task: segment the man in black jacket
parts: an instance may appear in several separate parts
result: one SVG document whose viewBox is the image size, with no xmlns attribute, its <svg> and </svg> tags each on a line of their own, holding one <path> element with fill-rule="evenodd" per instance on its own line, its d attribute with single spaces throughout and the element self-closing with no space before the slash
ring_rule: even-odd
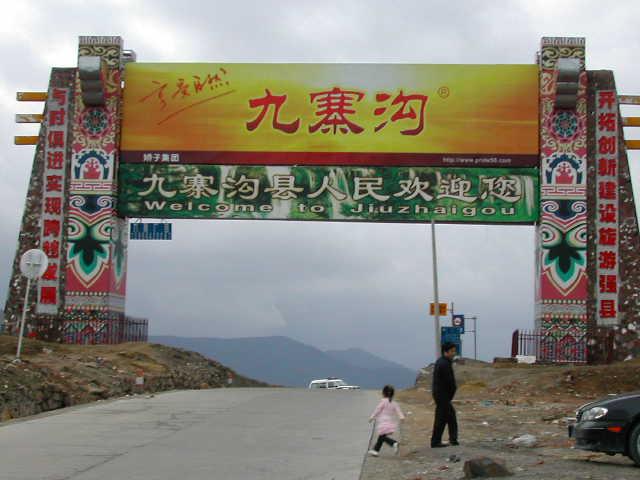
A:
<svg viewBox="0 0 640 480">
<path fill-rule="evenodd" d="M 436 403 L 436 407 L 434 425 L 431 440 L 431 448 L 444 447 L 448 445 L 442 443 L 442 437 L 445 427 L 448 426 L 450 445 L 458 445 L 458 430 L 456 414 L 452 401 L 457 388 L 452 363 L 456 353 L 456 347 L 454 343 L 447 342 L 442 345 L 442 357 L 438 359 L 435 364 L 433 373 L 432 394 Z"/>
</svg>

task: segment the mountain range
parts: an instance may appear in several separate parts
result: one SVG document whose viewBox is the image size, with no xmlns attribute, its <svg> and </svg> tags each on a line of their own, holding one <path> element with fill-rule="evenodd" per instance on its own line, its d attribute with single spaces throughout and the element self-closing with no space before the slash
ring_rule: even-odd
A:
<svg viewBox="0 0 640 480">
<path fill-rule="evenodd" d="M 194 351 L 218 361 L 245 376 L 275 385 L 294 387 L 307 387 L 311 380 L 332 376 L 341 378 L 349 384 L 357 385 L 369 389 L 379 389 L 388 383 L 398 388 L 406 388 L 414 385 L 418 373 L 406 367 L 379 357 L 364 350 L 356 348 L 324 351 L 284 336 L 241 338 L 206 338 L 163 336 L 151 336 L 148 341 Z"/>
</svg>

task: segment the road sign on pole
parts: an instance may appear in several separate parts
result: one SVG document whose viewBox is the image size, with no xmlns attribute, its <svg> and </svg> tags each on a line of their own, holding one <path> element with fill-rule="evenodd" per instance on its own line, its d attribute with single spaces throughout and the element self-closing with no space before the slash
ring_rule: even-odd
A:
<svg viewBox="0 0 640 480">
<path fill-rule="evenodd" d="M 452 316 L 452 325 L 455 327 L 461 327 L 461 333 L 464 334 L 465 332 L 465 318 L 464 314 L 456 314 Z"/>
<path fill-rule="evenodd" d="M 438 316 L 446 316 L 448 311 L 448 305 L 445 303 L 439 303 L 438 314 Z M 430 315 L 435 317 L 436 313 L 436 305 L 433 301 L 430 304 Z"/>
<path fill-rule="evenodd" d="M 164 223 L 132 223 L 130 226 L 130 240 L 172 240 L 172 224 L 162 222 Z"/>
<path fill-rule="evenodd" d="M 23 276 L 30 280 L 34 280 L 41 277 L 47 269 L 48 263 L 48 258 L 44 251 L 37 249 L 30 249 L 23 254 L 20 261 L 20 270 Z"/>
<path fill-rule="evenodd" d="M 456 345 L 457 355 L 462 357 L 462 346 L 461 337 L 462 331 L 461 327 L 452 327 L 442 326 L 441 329 L 441 340 L 443 344 L 448 342 L 452 343 Z"/>
<path fill-rule="evenodd" d="M 26 313 L 28 306 L 28 298 L 32 280 L 36 280 L 42 276 L 47 269 L 48 263 L 48 258 L 44 251 L 37 249 L 30 249 L 23 254 L 20 261 L 20 270 L 23 276 L 27 277 L 27 282 L 21 319 L 16 357 L 16 361 L 20 361 L 20 357 L 26 317 Z"/>
</svg>

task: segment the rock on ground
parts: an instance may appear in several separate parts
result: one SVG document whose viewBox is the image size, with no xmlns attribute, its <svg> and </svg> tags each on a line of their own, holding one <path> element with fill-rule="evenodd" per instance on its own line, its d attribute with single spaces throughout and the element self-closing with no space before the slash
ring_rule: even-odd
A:
<svg viewBox="0 0 640 480">
<path fill-rule="evenodd" d="M 465 479 L 495 477 L 505 477 L 513 475 L 507 468 L 505 463 L 503 460 L 488 458 L 490 457 L 477 457 L 465 462 L 464 467 Z"/>
</svg>

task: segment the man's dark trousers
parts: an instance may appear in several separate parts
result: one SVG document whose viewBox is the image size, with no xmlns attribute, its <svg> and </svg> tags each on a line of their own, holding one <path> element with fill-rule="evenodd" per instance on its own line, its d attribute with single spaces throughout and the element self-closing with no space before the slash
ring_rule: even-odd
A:
<svg viewBox="0 0 640 480">
<path fill-rule="evenodd" d="M 456 412 L 450 400 L 444 399 L 436 399 L 436 405 L 435 418 L 431 442 L 432 446 L 442 443 L 442 438 L 445 426 L 448 426 L 449 438 L 450 442 L 458 442 L 458 429 Z"/>
</svg>

